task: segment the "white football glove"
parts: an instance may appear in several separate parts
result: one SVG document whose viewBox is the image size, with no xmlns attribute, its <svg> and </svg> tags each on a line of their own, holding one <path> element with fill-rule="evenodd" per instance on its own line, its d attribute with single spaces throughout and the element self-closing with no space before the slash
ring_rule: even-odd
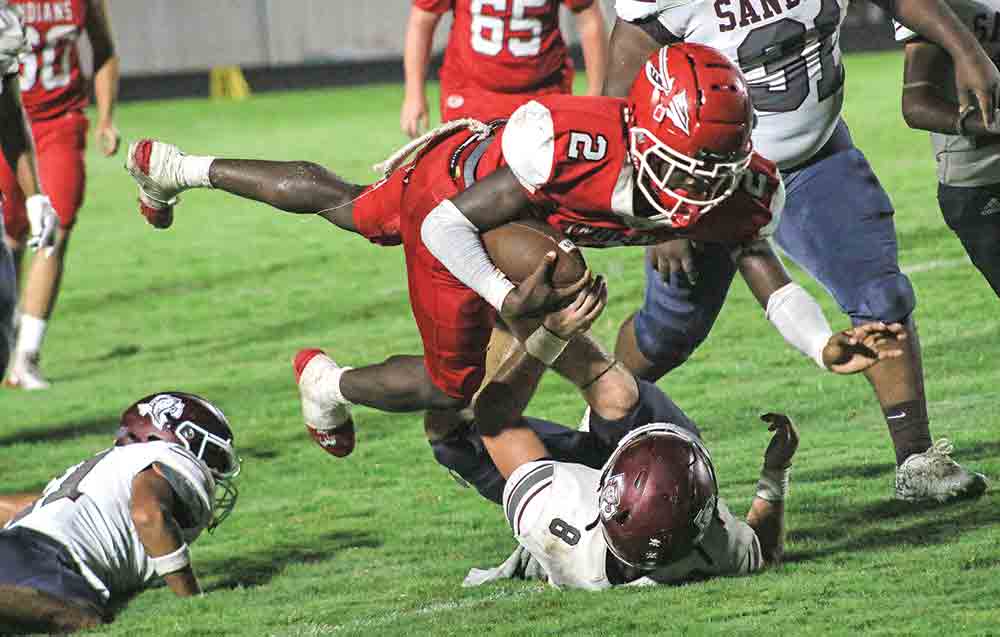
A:
<svg viewBox="0 0 1000 637">
<path fill-rule="evenodd" d="M 37 194 L 28 198 L 25 203 L 30 229 L 30 237 L 27 245 L 35 252 L 45 247 L 47 257 L 52 255 L 56 238 L 56 230 L 59 225 L 59 219 L 47 195 Z"/>
<path fill-rule="evenodd" d="M 0 9 L 0 75 L 7 75 L 18 71 L 19 57 L 30 50 L 27 41 L 19 13 L 4 4 Z"/>
</svg>

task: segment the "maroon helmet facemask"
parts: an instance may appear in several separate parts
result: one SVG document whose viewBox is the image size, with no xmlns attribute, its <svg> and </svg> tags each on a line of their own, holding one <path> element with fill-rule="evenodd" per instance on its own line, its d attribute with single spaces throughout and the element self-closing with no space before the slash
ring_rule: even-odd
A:
<svg viewBox="0 0 1000 637">
<path fill-rule="evenodd" d="M 697 437 L 687 430 L 672 424 L 658 423 L 638 428 L 623 438 L 605 466 L 599 484 L 599 519 L 608 548 L 617 559 L 628 566 L 648 570 L 685 558 L 701 541 L 716 514 L 718 491 L 714 468 L 708 451 Z"/>
</svg>

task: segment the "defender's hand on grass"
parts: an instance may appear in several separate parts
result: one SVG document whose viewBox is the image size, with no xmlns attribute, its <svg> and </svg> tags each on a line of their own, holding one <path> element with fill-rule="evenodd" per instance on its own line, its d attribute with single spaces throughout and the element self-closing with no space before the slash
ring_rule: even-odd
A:
<svg viewBox="0 0 1000 637">
<path fill-rule="evenodd" d="M 773 412 L 769 412 L 760 416 L 761 420 L 769 425 L 768 430 L 774 433 L 765 453 L 764 468 L 768 470 L 782 470 L 791 465 L 791 461 L 797 449 L 799 442 L 799 434 L 796 427 L 790 418 L 785 414 Z"/>
<path fill-rule="evenodd" d="M 540 315 L 563 307 L 590 283 L 591 277 L 589 271 L 578 281 L 564 288 L 555 288 L 552 278 L 557 258 L 556 252 L 552 251 L 547 253 L 534 272 L 507 294 L 502 304 L 501 315 L 508 324 L 519 319 Z"/>
<path fill-rule="evenodd" d="M 891 345 L 907 338 L 904 326 L 898 323 L 887 324 L 883 322 L 871 322 L 832 334 L 823 351 L 823 363 L 830 371 L 840 374 L 851 374 L 866 370 L 882 360 L 900 357 L 903 352 L 897 347 L 892 349 Z"/>
</svg>

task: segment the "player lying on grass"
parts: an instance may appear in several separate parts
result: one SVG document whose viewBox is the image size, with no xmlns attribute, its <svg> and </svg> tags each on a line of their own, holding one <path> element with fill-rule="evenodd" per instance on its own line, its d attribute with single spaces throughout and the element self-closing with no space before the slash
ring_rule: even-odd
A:
<svg viewBox="0 0 1000 637">
<path fill-rule="evenodd" d="M 588 280 L 555 291 L 548 277 L 553 263 L 546 261 L 528 278 L 516 286 L 489 260 L 479 234 L 519 218 L 538 216 L 580 245 L 598 247 L 655 243 L 682 234 L 725 244 L 757 297 L 788 342 L 818 361 L 832 333 L 815 302 L 792 305 L 781 292 L 791 279 L 762 236 L 780 212 L 784 192 L 774 165 L 753 152 L 750 142 L 752 111 L 743 77 L 735 67 L 707 46 L 681 44 L 653 54 L 635 82 L 630 99 L 562 96 L 545 97 L 519 108 L 508 123 L 455 122 L 416 140 L 389 159 L 385 179 L 368 186 L 348 184 L 317 164 L 188 156 L 172 145 L 144 139 L 129 147 L 127 168 L 140 187 L 140 209 L 155 227 L 170 226 L 177 194 L 187 188 L 210 187 L 269 204 L 285 211 L 318 214 L 334 224 L 383 245 L 402 244 L 406 254 L 411 307 L 423 340 L 424 356 L 394 356 L 379 364 L 354 369 L 338 367 L 331 358 L 309 349 L 295 359 L 309 432 L 330 454 L 347 455 L 355 444 L 349 405 L 361 404 L 389 411 L 433 410 L 438 415 L 467 405 L 484 378 L 487 346 L 497 313 L 510 325 L 573 297 Z M 562 345 L 540 332 L 522 328 L 521 338 L 537 335 L 531 342 L 556 360 Z M 580 386 L 588 381 L 575 369 L 557 362 L 555 368 Z M 403 166 L 404 158 L 419 149 L 416 159 Z"/>
<path fill-rule="evenodd" d="M 695 576 L 748 574 L 780 560 L 784 536 L 783 503 L 788 491 L 789 470 L 799 439 L 793 423 L 781 413 L 762 416 L 775 434 L 765 454 L 763 471 L 746 522 L 736 519 L 719 496 L 714 466 L 696 425 L 654 385 L 636 379 L 620 365 L 611 365 L 597 381 L 608 391 L 631 398 L 633 404 L 625 417 L 613 422 L 596 415 L 590 419 L 590 433 L 567 432 L 578 439 L 579 460 L 555 457 L 532 425 L 520 418 L 547 365 L 517 344 L 475 402 L 476 421 L 485 446 L 506 483 L 503 493 L 504 513 L 519 543 L 541 567 L 535 571 L 555 586 L 600 589 L 619 584 L 649 584 L 681 581 Z M 566 309 L 545 316 L 543 326 L 567 341 L 587 330 L 601 311 L 606 297 L 589 290 Z M 468 586 L 503 577 L 523 575 L 529 560 L 519 551 L 502 566 L 490 571 L 473 570 L 465 581 Z M 873 350 L 888 335 L 877 331 L 855 332 L 856 336 Z"/>
<path fill-rule="evenodd" d="M 17 72 L 19 56 L 28 50 L 26 36 L 18 14 L 4 3 L 0 3 L 0 145 L 6 162 L 15 174 L 19 186 L 27 198 L 25 202 L 30 229 L 28 244 L 34 251 L 44 246 L 49 252 L 53 249 L 59 220 L 49 198 L 40 191 L 37 174 L 37 164 L 30 130 L 22 106 Z M 0 247 L 0 380 L 4 377 L 12 346 L 12 319 L 17 300 L 17 275 L 12 253 L 4 242 Z M 4 216 L 0 214 L 0 235 L 4 234 Z"/>
<path fill-rule="evenodd" d="M 66 632 L 87 628 L 111 620 L 114 607 L 145 588 L 155 577 L 161 577 L 179 597 L 202 593 L 191 566 L 188 546 L 206 529 L 212 530 L 230 514 L 238 494 L 232 482 L 241 469 L 232 445 L 233 435 L 227 420 L 218 408 L 198 396 L 177 392 L 166 392 L 141 398 L 123 413 L 114 446 L 71 468 L 48 484 L 43 493 L 0 496 L 0 585 L 0 635 L 18 632 Z"/>
</svg>

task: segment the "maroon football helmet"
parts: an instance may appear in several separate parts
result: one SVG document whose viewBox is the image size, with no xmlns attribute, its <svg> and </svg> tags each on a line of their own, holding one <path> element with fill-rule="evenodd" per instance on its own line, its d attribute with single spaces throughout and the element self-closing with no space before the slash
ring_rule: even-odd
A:
<svg viewBox="0 0 1000 637">
<path fill-rule="evenodd" d="M 734 193 L 751 161 L 751 137 L 754 115 L 746 82 L 740 70 L 717 49 L 695 43 L 678 43 L 666 46 L 650 56 L 634 81 L 629 96 L 634 111 L 630 125 L 630 156 L 635 169 L 637 186 L 656 213 L 648 219 L 676 228 L 685 228 L 697 222 L 698 218 Z"/>
<path fill-rule="evenodd" d="M 233 434 L 227 419 L 221 410 L 204 398 L 184 392 L 169 391 L 149 395 L 138 400 L 123 412 L 115 442 L 116 446 L 155 441 L 171 442 L 184 446 L 207 466 L 216 484 L 214 518 L 209 529 L 216 527 L 231 513 L 239 493 L 232 481 L 240 472 L 240 463 L 233 448 Z"/>
<path fill-rule="evenodd" d="M 599 485 L 600 523 L 609 549 L 614 556 L 628 566 L 649 570 L 685 557 L 698 545 L 716 513 L 718 494 L 714 468 L 707 450 L 693 433 L 675 425 L 658 423 L 638 428 L 622 439 L 604 468 Z"/>
</svg>

